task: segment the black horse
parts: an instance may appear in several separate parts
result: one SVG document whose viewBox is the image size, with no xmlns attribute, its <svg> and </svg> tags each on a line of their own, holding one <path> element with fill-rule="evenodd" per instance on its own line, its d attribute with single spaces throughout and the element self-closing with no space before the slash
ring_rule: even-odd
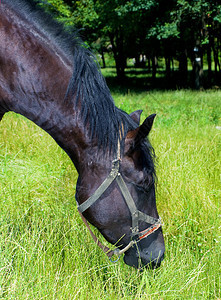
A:
<svg viewBox="0 0 221 300">
<path fill-rule="evenodd" d="M 77 185 L 76 198 L 80 211 L 89 222 L 96 227 L 109 242 L 116 245 L 120 251 L 125 253 L 124 258 L 125 263 L 138 268 L 145 265 L 159 266 L 165 251 L 163 235 L 155 201 L 155 172 L 153 154 L 153 150 L 146 137 L 150 132 L 155 115 L 150 116 L 139 126 L 141 111 L 137 111 L 129 115 L 115 107 L 112 97 L 93 55 L 76 35 L 69 34 L 58 24 L 40 10 L 32 0 L 2 0 L 0 6 L 0 121 L 6 112 L 11 111 L 21 114 L 31 120 L 51 135 L 72 160 L 79 174 Z"/>
</svg>

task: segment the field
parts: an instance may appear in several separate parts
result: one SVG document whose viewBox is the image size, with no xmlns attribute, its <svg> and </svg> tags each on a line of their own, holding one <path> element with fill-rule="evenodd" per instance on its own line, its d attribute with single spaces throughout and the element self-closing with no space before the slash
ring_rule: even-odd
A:
<svg viewBox="0 0 221 300">
<path fill-rule="evenodd" d="M 5 115 L 0 126 L 0 299 L 32 300 L 47 299 L 192 299 L 221 299 L 221 209 L 220 205 L 221 135 L 221 92 L 215 90 L 196 92 L 186 90 L 174 91 L 151 91 L 120 89 L 115 87 L 112 94 L 117 106 L 128 112 L 138 109 L 143 109 L 142 121 L 148 114 L 158 113 L 150 137 L 157 156 L 157 204 L 159 213 L 165 223 L 163 228 L 166 246 L 166 256 L 160 268 L 141 272 L 125 265 L 122 258 L 115 264 L 111 263 L 94 243 L 78 215 L 74 197 L 77 174 L 70 160 L 48 135 L 32 123 L 20 116 L 12 113 Z"/>
</svg>

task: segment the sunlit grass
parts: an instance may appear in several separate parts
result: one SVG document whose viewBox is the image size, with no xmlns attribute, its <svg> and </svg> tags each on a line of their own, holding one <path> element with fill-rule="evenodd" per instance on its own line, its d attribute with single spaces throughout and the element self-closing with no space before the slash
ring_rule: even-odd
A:
<svg viewBox="0 0 221 300">
<path fill-rule="evenodd" d="M 156 270 L 140 272 L 125 265 L 122 259 L 116 264 L 111 264 L 92 240 L 78 214 L 74 197 L 77 174 L 70 160 L 48 135 L 28 120 L 11 113 L 6 115 L 0 124 L 0 279 L 0 299 L 215 299 L 219 299 L 221 295 L 220 267 L 221 263 L 221 215 L 220 202 L 221 138 L 220 123 L 221 91 L 198 92 L 186 91 L 162 92 L 139 92 L 130 91 L 122 93 L 115 90 L 113 96 L 117 105 L 128 112 L 138 109 L 143 109 L 142 121 L 150 113 L 158 113 L 150 138 L 156 152 L 158 181 L 157 190 L 157 203 L 159 212 L 164 221 L 164 233 L 166 245 L 166 256 L 160 268 Z"/>
</svg>

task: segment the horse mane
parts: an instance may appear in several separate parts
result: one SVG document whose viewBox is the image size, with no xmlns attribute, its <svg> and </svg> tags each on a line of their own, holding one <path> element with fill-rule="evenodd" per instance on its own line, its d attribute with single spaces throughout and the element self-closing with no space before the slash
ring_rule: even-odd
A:
<svg viewBox="0 0 221 300">
<path fill-rule="evenodd" d="M 117 154 L 118 140 L 121 140 L 122 145 L 121 150 L 123 151 L 124 140 L 128 131 L 134 129 L 138 126 L 127 113 L 117 108 L 115 105 L 109 89 L 103 76 L 101 73 L 100 68 L 95 57 L 84 43 L 79 36 L 78 31 L 68 32 L 63 25 L 54 20 L 51 15 L 43 11 L 34 0 L 2 0 L 2 2 L 10 6 L 12 10 L 19 14 L 31 24 L 37 27 L 39 31 L 55 43 L 73 62 L 73 72 L 64 101 L 72 104 L 81 110 L 81 114 L 85 127 L 89 126 L 91 137 L 98 139 L 98 146 L 106 152 L 107 148 Z M 151 145 L 148 142 L 148 153 L 150 165 L 154 168 L 151 152 L 153 153 Z"/>
</svg>

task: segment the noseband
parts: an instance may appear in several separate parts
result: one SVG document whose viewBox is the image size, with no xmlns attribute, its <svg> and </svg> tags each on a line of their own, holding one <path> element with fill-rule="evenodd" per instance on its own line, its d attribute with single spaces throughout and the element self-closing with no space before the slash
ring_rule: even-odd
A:
<svg viewBox="0 0 221 300">
<path fill-rule="evenodd" d="M 157 219 L 146 214 L 138 210 L 137 209 L 134 201 L 123 178 L 120 172 L 120 156 L 112 161 L 112 167 L 111 171 L 107 177 L 94 193 L 94 194 L 81 204 L 78 207 L 79 212 L 84 222 L 88 228 L 94 240 L 98 245 L 108 256 L 110 259 L 114 255 L 118 255 L 119 260 L 120 255 L 125 252 L 135 244 L 139 242 L 143 239 L 147 237 L 158 229 L 162 226 L 161 219 Z M 125 248 L 121 249 L 121 250 L 117 248 L 111 251 L 108 247 L 102 245 L 100 241 L 96 237 L 91 230 L 86 220 L 83 216 L 82 213 L 98 200 L 101 196 L 107 189 L 116 179 L 118 185 L 130 211 L 132 220 L 131 235 L 131 240 L 129 244 Z M 142 231 L 139 231 L 139 221 L 143 221 L 147 223 L 152 225 Z"/>
</svg>

